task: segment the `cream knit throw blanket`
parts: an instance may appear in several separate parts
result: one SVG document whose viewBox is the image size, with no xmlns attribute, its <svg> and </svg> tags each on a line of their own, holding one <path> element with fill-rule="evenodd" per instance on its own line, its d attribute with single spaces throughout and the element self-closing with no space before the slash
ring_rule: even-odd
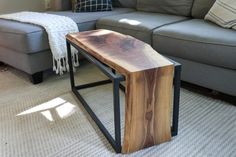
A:
<svg viewBox="0 0 236 157">
<path fill-rule="evenodd" d="M 25 23 L 28 23 L 41 26 L 45 29 L 48 35 L 49 43 L 50 47 L 53 57 L 53 70 L 57 72 L 56 73 L 61 75 L 64 72 L 69 71 L 67 52 L 65 36 L 69 33 L 78 32 L 78 28 L 76 23 L 71 19 L 67 17 L 56 15 L 49 14 L 45 13 L 29 12 L 17 12 L 19 13 L 14 13 L 10 14 L 0 15 L 0 18 L 4 19 L 17 21 Z M 72 47 L 72 59 L 74 66 L 78 66 L 79 65 L 78 58 L 78 52 L 74 49 Z"/>
</svg>

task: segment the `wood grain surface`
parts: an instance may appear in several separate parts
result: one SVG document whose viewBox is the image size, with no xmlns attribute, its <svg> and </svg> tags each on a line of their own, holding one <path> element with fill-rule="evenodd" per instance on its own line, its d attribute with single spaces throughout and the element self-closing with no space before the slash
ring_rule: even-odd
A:
<svg viewBox="0 0 236 157">
<path fill-rule="evenodd" d="M 174 69 L 174 65 L 168 60 L 157 52 L 149 45 L 130 36 L 107 30 L 95 30 L 86 32 L 68 34 L 66 38 L 83 49 L 88 53 L 117 71 L 126 77 L 126 96 L 125 119 L 124 142 L 122 146 L 122 153 L 129 153 L 158 144 L 171 140 L 171 122 L 170 118 L 172 95 L 172 89 Z"/>
<path fill-rule="evenodd" d="M 123 73 L 127 73 L 141 71 L 148 69 L 156 68 L 164 66 L 172 65 L 172 63 L 159 54 L 149 45 L 145 43 L 130 36 L 107 30 L 95 30 L 91 31 L 76 33 L 67 35 L 67 39 L 75 43 L 83 49 L 88 53 L 96 58 L 101 61 L 105 63 L 119 71 Z"/>
</svg>

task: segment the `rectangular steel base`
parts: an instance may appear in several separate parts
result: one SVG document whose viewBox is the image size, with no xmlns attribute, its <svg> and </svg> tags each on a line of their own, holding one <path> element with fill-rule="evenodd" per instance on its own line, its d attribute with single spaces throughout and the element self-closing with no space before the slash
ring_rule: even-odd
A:
<svg viewBox="0 0 236 157">
<path fill-rule="evenodd" d="M 70 78 L 71 86 L 72 90 L 75 95 L 80 101 L 86 110 L 94 121 L 117 153 L 120 153 L 122 149 L 121 142 L 121 136 L 120 115 L 120 97 L 119 95 L 120 89 L 125 92 L 125 87 L 120 82 L 125 81 L 125 77 L 115 72 L 115 70 L 110 68 L 106 65 L 87 53 L 82 49 L 76 45 L 67 40 L 68 59 L 69 63 L 70 73 Z M 115 140 L 99 119 L 93 111 L 80 93 L 79 90 L 90 88 L 107 84 L 109 84 L 110 83 L 114 84 L 113 85 L 113 92 L 114 118 L 115 136 Z M 77 49 L 81 55 L 100 69 L 109 79 L 110 80 L 106 80 L 77 86 L 75 86 L 74 75 L 71 57 L 71 45 Z M 174 82 L 174 92 L 173 113 L 172 126 L 171 130 L 172 136 L 176 136 L 178 133 L 178 124 L 179 110 L 180 88 L 180 83 L 181 65 L 175 61 L 169 60 L 174 63 L 175 67 Z"/>
</svg>

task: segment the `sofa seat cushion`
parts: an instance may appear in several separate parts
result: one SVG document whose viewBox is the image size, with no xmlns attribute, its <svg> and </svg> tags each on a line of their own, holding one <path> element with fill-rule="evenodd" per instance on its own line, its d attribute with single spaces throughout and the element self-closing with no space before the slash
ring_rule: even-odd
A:
<svg viewBox="0 0 236 157">
<path fill-rule="evenodd" d="M 212 23 L 199 19 L 190 20 L 175 24 L 166 26 L 155 30 L 153 34 L 153 47 L 159 52 L 170 56 L 177 57 L 202 63 L 215 66 L 232 69 L 236 70 L 236 31 L 222 28 Z"/>
<path fill-rule="evenodd" d="M 96 26 L 97 29 L 107 29 L 119 32 L 125 34 L 130 35 L 149 44 L 151 44 L 152 36 L 152 31 L 156 28 L 169 24 L 184 20 L 187 18 L 185 17 L 162 14 L 158 13 L 138 12 L 134 12 L 130 13 L 112 16 L 102 18 L 97 21 Z"/>
<path fill-rule="evenodd" d="M 26 53 L 34 53 L 47 50 L 49 49 L 48 39 L 47 34 L 43 28 L 39 26 L 12 21 L 0 19 L 0 46 L 3 47 L 19 52 Z M 114 8 L 114 10 L 113 11 L 105 12 L 100 12 L 78 13 L 74 13 L 70 11 L 52 12 L 48 12 L 48 13 L 60 15 L 69 17 L 73 19 L 77 24 L 80 31 L 84 31 L 88 30 L 95 29 L 95 26 L 96 20 L 102 17 L 107 16 L 120 14 L 129 12 L 133 11 L 133 9 L 127 8 Z"/>
</svg>

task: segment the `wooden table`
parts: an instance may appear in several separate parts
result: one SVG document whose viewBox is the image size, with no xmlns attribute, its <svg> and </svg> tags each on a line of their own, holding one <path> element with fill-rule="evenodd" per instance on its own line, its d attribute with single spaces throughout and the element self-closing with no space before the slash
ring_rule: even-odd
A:
<svg viewBox="0 0 236 157">
<path fill-rule="evenodd" d="M 71 78 L 72 89 L 92 117 L 96 122 L 101 130 L 115 149 L 116 152 L 129 153 L 171 140 L 171 105 L 173 98 L 172 94 L 174 73 L 174 65 L 175 64 L 158 53 L 149 45 L 130 36 L 107 30 L 95 30 L 91 31 L 70 34 L 66 35 L 69 58 L 71 57 L 70 44 L 77 48 L 81 54 L 96 65 L 113 80 L 114 85 L 114 94 L 115 114 L 115 122 L 120 123 L 120 119 L 119 102 L 117 95 L 118 94 L 115 90 L 119 90 L 119 87 L 117 89 L 117 82 L 120 86 L 120 81 L 126 80 L 125 95 L 126 95 L 125 112 L 125 121 L 124 140 L 122 148 L 120 142 L 120 124 L 115 124 L 116 136 L 115 140 L 112 140 L 108 132 L 96 116 L 91 110 L 86 102 L 78 92 L 79 89 L 91 87 L 112 82 L 110 81 L 100 81 L 99 83 L 95 83 L 82 86 L 75 86 L 74 79 L 73 70 L 70 70 Z M 107 70 L 107 66 L 111 68 L 122 75 L 111 73 Z M 178 104 L 179 85 L 176 87 L 177 93 L 177 100 L 174 101 Z M 177 113 L 174 113 L 178 119 L 178 105 L 175 107 Z M 73 67 L 70 59 L 69 59 L 70 69 Z M 178 120 L 174 119 L 177 124 Z M 178 133 L 175 127 L 176 134 Z M 102 67 L 104 63 L 106 66 Z M 177 81 L 179 81 L 179 76 Z"/>
</svg>

